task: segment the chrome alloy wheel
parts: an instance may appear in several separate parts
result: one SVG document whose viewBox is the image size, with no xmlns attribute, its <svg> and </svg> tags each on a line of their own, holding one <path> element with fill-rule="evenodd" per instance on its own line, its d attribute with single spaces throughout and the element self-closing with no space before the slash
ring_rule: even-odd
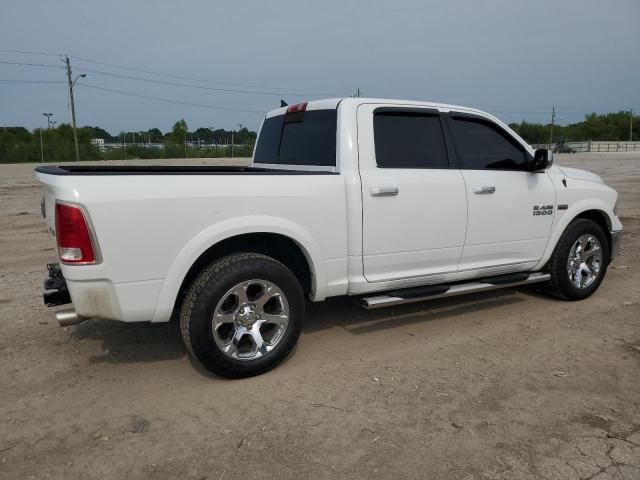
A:
<svg viewBox="0 0 640 480">
<path fill-rule="evenodd" d="M 589 287 L 597 278 L 600 272 L 602 264 L 602 247 L 599 240 L 593 235 L 586 234 L 579 237 L 570 250 L 567 262 L 567 270 L 570 282 L 577 288 L 583 289 Z"/>
<path fill-rule="evenodd" d="M 262 357 L 272 351 L 282 339 L 289 323 L 290 309 L 285 295 L 276 285 L 266 280 L 255 279 L 242 282 L 232 287 L 222 298 L 215 309 L 212 320 L 212 332 L 215 343 L 225 355 L 237 360 L 253 360 Z"/>
</svg>

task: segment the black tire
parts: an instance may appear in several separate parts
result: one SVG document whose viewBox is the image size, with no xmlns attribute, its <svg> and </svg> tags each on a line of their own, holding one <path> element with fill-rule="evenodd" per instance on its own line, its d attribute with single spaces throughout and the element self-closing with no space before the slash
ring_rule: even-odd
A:
<svg viewBox="0 0 640 480">
<path fill-rule="evenodd" d="M 189 353 L 211 372 L 226 378 L 241 378 L 253 376 L 269 371 L 285 359 L 295 346 L 300 335 L 304 316 L 305 304 L 303 291 L 297 277 L 285 266 L 271 257 L 254 253 L 237 253 L 216 260 L 203 269 L 194 280 L 186 293 L 180 313 L 180 325 L 182 336 Z M 232 358 L 223 352 L 214 339 L 212 328 L 212 318 L 217 305 L 233 286 L 252 279 L 263 279 L 275 285 L 284 293 L 289 309 L 289 322 L 281 338 L 272 350 L 261 357 L 249 360 L 241 360 Z"/>
<path fill-rule="evenodd" d="M 547 265 L 547 270 L 551 274 L 551 278 L 545 290 L 550 295 L 567 300 L 581 300 L 590 296 L 597 290 L 605 275 L 608 266 L 610 253 L 608 240 L 602 228 L 595 222 L 589 219 L 579 218 L 570 223 L 561 236 Z M 572 246 L 582 235 L 593 235 L 599 242 L 602 249 L 602 259 L 599 273 L 590 285 L 580 288 L 576 287 L 570 280 L 567 268 L 567 264 Z"/>
</svg>

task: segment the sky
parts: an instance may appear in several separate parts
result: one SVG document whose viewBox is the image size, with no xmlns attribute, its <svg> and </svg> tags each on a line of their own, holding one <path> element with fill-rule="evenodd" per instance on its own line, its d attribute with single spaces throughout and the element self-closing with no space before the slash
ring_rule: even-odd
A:
<svg viewBox="0 0 640 480">
<path fill-rule="evenodd" d="M 265 111 L 279 107 L 280 98 L 290 103 L 313 99 L 354 95 L 359 87 L 362 96 L 438 101 L 481 108 L 506 121 L 549 122 L 554 105 L 561 124 L 580 121 L 586 113 L 640 109 L 640 0 L 397 0 L 249 1 L 203 0 L 105 1 L 85 0 L 16 0 L 4 2 L 0 12 L 0 126 L 22 125 L 32 129 L 46 125 L 45 111 L 58 123 L 71 122 L 65 72 L 58 54 L 69 55 L 74 76 L 85 73 L 74 89 L 78 125 L 100 126 L 115 134 L 121 131 L 144 130 L 156 127 L 165 132 L 180 118 L 185 118 L 191 130 L 201 127 L 236 129 L 239 124 L 257 130 Z"/>
</svg>

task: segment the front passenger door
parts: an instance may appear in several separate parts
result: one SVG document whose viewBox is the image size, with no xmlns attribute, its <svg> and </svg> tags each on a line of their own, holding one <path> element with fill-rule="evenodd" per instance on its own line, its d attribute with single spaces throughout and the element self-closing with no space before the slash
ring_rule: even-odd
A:
<svg viewBox="0 0 640 480">
<path fill-rule="evenodd" d="M 467 230 L 463 253 L 459 263 L 459 271 L 498 267 L 507 270 L 523 270 L 534 266 L 543 255 L 552 224 L 555 201 L 555 190 L 552 182 L 546 172 L 534 173 L 529 171 L 530 155 L 520 141 L 499 125 L 488 118 L 454 112 L 448 116 L 448 125 L 454 142 L 457 162 L 462 172 L 467 192 L 468 213 Z M 535 207 L 552 206 L 549 210 L 545 208 L 545 215 L 535 215 Z"/>
</svg>

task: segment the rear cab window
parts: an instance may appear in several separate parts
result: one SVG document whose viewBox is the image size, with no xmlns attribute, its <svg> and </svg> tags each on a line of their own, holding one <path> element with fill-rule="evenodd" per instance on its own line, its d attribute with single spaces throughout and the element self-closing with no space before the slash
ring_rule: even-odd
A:
<svg viewBox="0 0 640 480">
<path fill-rule="evenodd" d="M 449 167 L 447 151 L 438 112 L 426 112 L 379 109 L 381 110 L 374 112 L 374 135 L 376 164 L 378 168 L 436 169 L 445 169 Z"/>
<path fill-rule="evenodd" d="M 300 111 L 283 114 L 267 118 L 263 123 L 257 143 L 254 155 L 254 164 L 285 166 L 306 168 L 313 167 L 336 167 L 337 109 L 327 109 Z"/>
</svg>

